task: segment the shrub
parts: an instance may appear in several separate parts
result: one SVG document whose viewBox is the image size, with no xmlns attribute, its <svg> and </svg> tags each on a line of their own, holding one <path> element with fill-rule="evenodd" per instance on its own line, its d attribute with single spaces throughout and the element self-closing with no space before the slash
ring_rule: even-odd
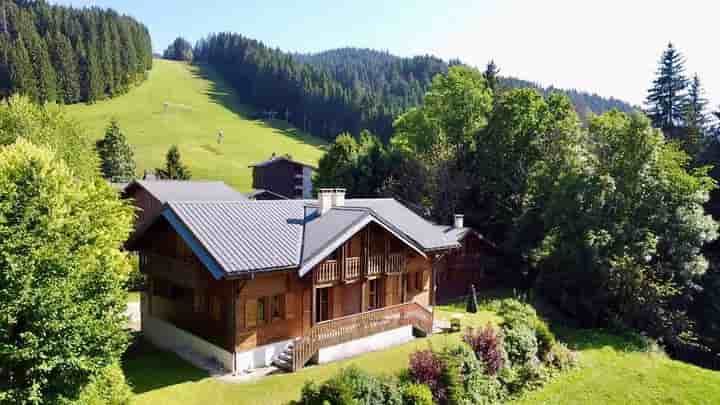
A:
<svg viewBox="0 0 720 405">
<path fill-rule="evenodd" d="M 505 365 L 507 354 L 504 349 L 502 337 L 499 332 L 489 323 L 483 328 L 478 330 L 468 329 L 463 339 L 472 349 L 477 357 L 483 364 L 488 375 L 494 376 Z"/>
<path fill-rule="evenodd" d="M 547 364 L 557 370 L 562 371 L 575 367 L 577 364 L 577 353 L 569 349 L 565 344 L 559 343 L 555 343 L 544 357 L 546 364 Z"/>
<path fill-rule="evenodd" d="M 129 404 L 132 392 L 126 381 L 125 377 L 121 368 L 117 363 L 107 367 L 99 373 L 91 378 L 89 384 L 85 386 L 81 392 L 77 401 L 64 401 L 64 404 L 95 405 L 124 405 Z"/>
<path fill-rule="evenodd" d="M 413 353 L 410 358 L 409 373 L 412 382 L 420 384 L 426 384 L 431 391 L 434 399 L 438 403 L 446 401 L 447 393 L 445 388 L 441 382 L 441 376 L 445 367 L 443 359 L 430 350 L 424 350 Z"/>
<path fill-rule="evenodd" d="M 319 386 L 311 382 L 306 383 L 302 390 L 301 399 L 295 404 L 310 405 L 342 405 L 349 404 L 368 405 L 379 404 L 402 405 L 402 394 L 393 380 L 386 378 L 375 377 L 355 367 L 350 367 L 342 370 L 337 374 Z"/>
<path fill-rule="evenodd" d="M 139 260 L 138 255 L 134 254 L 129 255 L 130 262 L 132 267 L 127 279 L 126 286 L 127 291 L 140 291 L 144 290 L 145 286 L 145 275 L 140 272 L 139 265 Z"/>
<path fill-rule="evenodd" d="M 460 317 L 454 316 L 453 316 L 450 321 L 451 331 L 454 332 L 459 332 L 461 329 L 461 321 Z"/>
<path fill-rule="evenodd" d="M 534 325 L 535 335 L 537 341 L 538 347 L 538 352 L 539 358 L 543 359 L 551 349 L 556 343 L 556 339 L 555 336 L 549 328 L 546 322 L 538 318 Z"/>
<path fill-rule="evenodd" d="M 516 299 L 504 299 L 500 301 L 497 313 L 503 318 L 503 324 L 511 326 L 518 324 L 527 325 L 533 325 L 537 322 L 538 318 L 537 314 L 533 307 Z"/>
<path fill-rule="evenodd" d="M 465 357 L 462 353 L 458 353 L 457 350 L 447 350 L 442 353 L 444 365 L 440 377 L 440 384 L 444 387 L 447 394 L 444 403 L 448 405 L 457 405 L 462 404 L 466 394 L 463 382 L 463 369 Z M 474 354 L 471 354 L 472 359 L 476 361 Z"/>
<path fill-rule="evenodd" d="M 456 372 L 460 377 L 460 381 L 451 381 L 456 384 L 461 383 L 456 388 L 448 384 L 448 403 L 479 404 L 492 404 L 498 402 L 502 397 L 503 388 L 495 377 L 487 375 L 483 365 L 478 359 L 470 346 L 461 343 L 461 345 L 447 349 L 445 355 L 454 360 L 459 366 Z M 453 371 L 448 367 L 445 371 L 450 372 Z M 452 364 L 450 360 L 446 364 Z M 451 399 L 456 399 L 452 403 Z"/>
<path fill-rule="evenodd" d="M 433 405 L 433 398 L 432 393 L 428 387 L 428 386 L 420 384 L 413 384 L 408 385 L 404 387 L 402 394 L 403 401 L 403 405 Z"/>
<path fill-rule="evenodd" d="M 527 363 L 533 359 L 536 359 L 538 351 L 538 345 L 534 330 L 524 324 L 516 324 L 512 327 L 503 327 L 504 335 L 504 347 L 507 352 L 510 362 L 514 365 L 521 365 Z"/>
</svg>

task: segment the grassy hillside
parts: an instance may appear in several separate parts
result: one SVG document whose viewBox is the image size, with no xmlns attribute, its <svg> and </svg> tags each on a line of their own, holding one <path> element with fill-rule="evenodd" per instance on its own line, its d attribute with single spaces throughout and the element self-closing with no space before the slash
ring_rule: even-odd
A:
<svg viewBox="0 0 720 405">
<path fill-rule="evenodd" d="M 252 110 L 240 104 L 232 89 L 209 67 L 191 66 L 183 63 L 163 60 L 155 60 L 149 79 L 126 95 L 92 105 L 72 105 L 67 110 L 96 137 L 101 138 L 110 118 L 115 117 L 134 148 L 139 173 L 163 165 L 166 151 L 171 144 L 178 144 L 183 159 L 190 168 L 194 179 L 222 180 L 242 191 L 249 191 L 251 187 L 251 171 L 247 165 L 266 159 L 273 153 L 290 153 L 295 159 L 312 164 L 316 164 L 322 153 L 322 141 L 303 133 L 279 120 L 269 122 L 247 119 Z M 221 129 L 225 135 L 222 144 L 218 144 L 217 135 Z M 164 105 L 167 101 L 168 108 L 166 113 Z"/>
</svg>

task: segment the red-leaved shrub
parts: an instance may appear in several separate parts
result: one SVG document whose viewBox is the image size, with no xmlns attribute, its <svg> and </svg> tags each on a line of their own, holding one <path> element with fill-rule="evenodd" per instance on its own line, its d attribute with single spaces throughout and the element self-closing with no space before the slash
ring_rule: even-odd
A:
<svg viewBox="0 0 720 405">
<path fill-rule="evenodd" d="M 486 327 L 475 330 L 468 328 L 463 339 L 473 350 L 478 358 L 485 366 L 486 371 L 488 375 L 496 375 L 499 370 L 504 366 L 506 356 L 504 351 L 502 337 L 496 329 L 490 323 Z"/>
<path fill-rule="evenodd" d="M 414 383 L 427 385 L 432 393 L 435 403 L 444 403 L 447 397 L 447 392 L 446 388 L 441 382 L 442 375 L 445 365 L 441 357 L 437 355 L 430 350 L 421 350 L 410 355 L 409 374 Z"/>
</svg>

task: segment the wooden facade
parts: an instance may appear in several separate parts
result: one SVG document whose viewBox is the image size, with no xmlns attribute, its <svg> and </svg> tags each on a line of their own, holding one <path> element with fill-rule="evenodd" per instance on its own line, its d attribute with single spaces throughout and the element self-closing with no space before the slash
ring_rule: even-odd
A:
<svg viewBox="0 0 720 405">
<path fill-rule="evenodd" d="M 432 314 L 427 308 L 434 303 L 433 287 L 434 271 L 431 260 L 412 249 L 378 225 L 370 224 L 356 234 L 301 279 L 296 269 L 259 273 L 243 278 L 217 281 L 198 259 L 183 240 L 166 221 L 159 221 L 148 230 L 139 245 L 141 269 L 148 278 L 148 313 L 234 353 L 238 353 L 275 342 L 299 337 L 297 361 L 304 365 L 313 349 L 410 323 L 429 334 L 432 328 Z"/>
<path fill-rule="evenodd" d="M 288 198 L 302 198 L 307 185 L 306 176 L 312 176 L 312 170 L 307 171 L 305 165 L 285 159 L 276 159 L 271 162 L 263 165 L 253 166 L 253 178 L 252 187 L 256 189 L 264 189 Z"/>
<path fill-rule="evenodd" d="M 496 249 L 474 232 L 468 232 L 460 242 L 461 248 L 451 250 L 444 260 L 444 266 L 439 266 L 440 270 L 437 275 L 437 302 L 444 303 L 468 295 L 472 284 L 477 289 L 488 288 L 493 283 L 492 276 L 488 271 L 488 258 L 496 253 Z"/>
</svg>

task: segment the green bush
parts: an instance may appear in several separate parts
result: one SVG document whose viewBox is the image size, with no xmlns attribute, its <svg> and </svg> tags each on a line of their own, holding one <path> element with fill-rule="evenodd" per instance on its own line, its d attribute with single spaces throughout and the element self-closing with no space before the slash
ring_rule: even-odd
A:
<svg viewBox="0 0 720 405">
<path fill-rule="evenodd" d="M 446 359 L 446 363 L 451 364 L 455 363 L 456 369 L 456 373 L 460 376 L 459 380 L 451 381 L 447 384 L 448 390 L 448 403 L 467 404 L 494 404 L 499 402 L 504 396 L 504 390 L 499 381 L 495 378 L 487 374 L 483 365 L 469 345 L 461 344 L 460 345 L 448 348 L 443 354 Z M 451 367 L 446 368 L 447 372 L 453 372 Z"/>
<path fill-rule="evenodd" d="M 534 308 L 530 305 L 522 302 L 516 299 L 504 299 L 500 301 L 497 312 L 500 317 L 502 317 L 504 325 L 512 326 L 516 324 L 529 325 L 534 325 L 538 320 L 537 314 Z"/>
<path fill-rule="evenodd" d="M 91 405 L 125 405 L 129 404 L 132 392 L 126 381 L 121 368 L 117 363 L 107 367 L 97 375 L 90 379 L 89 384 L 85 386 L 81 392 L 77 401 L 63 401 L 64 404 Z"/>
<path fill-rule="evenodd" d="M 549 328 L 546 322 L 538 318 L 534 325 L 535 335 L 537 341 L 538 347 L 538 354 L 539 358 L 544 359 L 547 354 L 556 343 L 556 337 Z"/>
<path fill-rule="evenodd" d="M 394 380 L 390 378 L 382 378 L 373 376 L 353 366 L 342 370 L 322 384 L 318 385 L 312 382 L 306 383 L 302 390 L 301 397 L 295 404 L 309 405 L 344 405 L 348 404 L 367 405 L 381 404 L 402 405 L 403 401 L 402 393 Z"/>
<path fill-rule="evenodd" d="M 563 371 L 575 367 L 578 361 L 576 353 L 568 348 L 564 343 L 555 343 L 548 352 L 545 357 L 546 364 L 558 371 Z"/>
<path fill-rule="evenodd" d="M 140 272 L 139 267 L 139 260 L 138 255 L 132 253 L 129 257 L 132 268 L 128 276 L 128 279 L 126 283 L 126 289 L 129 291 L 140 291 L 144 290 L 146 281 L 145 280 L 145 275 Z"/>
<path fill-rule="evenodd" d="M 402 400 L 403 405 L 433 405 L 432 391 L 425 385 L 412 383 L 405 386 L 402 391 Z"/>
<path fill-rule="evenodd" d="M 452 317 L 450 320 L 450 328 L 452 332 L 459 332 L 461 329 L 461 319 L 458 317 Z"/>
<path fill-rule="evenodd" d="M 538 348 L 538 343 L 535 335 L 535 331 L 525 324 L 516 323 L 511 327 L 504 325 L 503 329 L 504 335 L 504 347 L 508 355 L 510 361 L 512 365 L 523 365 L 537 358 Z"/>
</svg>

